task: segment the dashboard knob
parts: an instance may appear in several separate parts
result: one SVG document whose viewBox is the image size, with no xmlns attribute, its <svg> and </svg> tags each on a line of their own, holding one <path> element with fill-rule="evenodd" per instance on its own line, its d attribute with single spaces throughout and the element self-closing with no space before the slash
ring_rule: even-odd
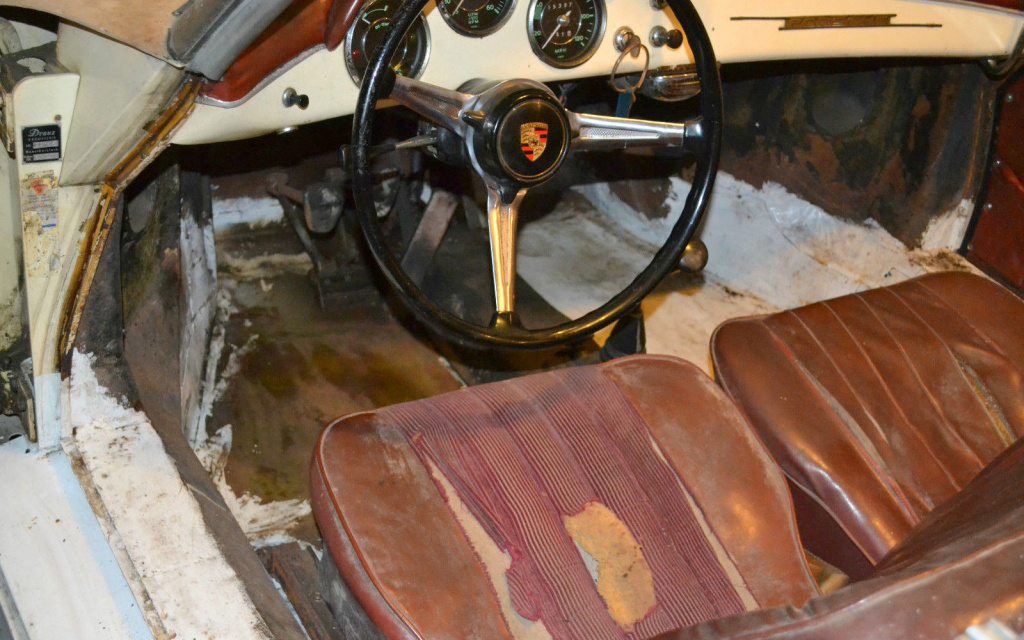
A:
<svg viewBox="0 0 1024 640">
<path fill-rule="evenodd" d="M 309 97 L 304 94 L 299 94 L 294 88 L 287 88 L 282 96 L 282 102 L 285 107 L 297 106 L 301 110 L 305 110 L 309 105 Z"/>
<path fill-rule="evenodd" d="M 668 30 L 661 26 L 655 26 L 650 33 L 650 41 L 655 47 L 667 46 L 672 49 L 677 49 L 683 44 L 684 38 L 682 32 L 677 29 Z"/>
</svg>

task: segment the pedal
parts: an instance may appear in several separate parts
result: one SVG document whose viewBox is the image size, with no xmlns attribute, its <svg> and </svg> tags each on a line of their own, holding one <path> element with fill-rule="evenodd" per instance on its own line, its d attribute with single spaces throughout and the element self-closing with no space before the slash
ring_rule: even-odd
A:
<svg viewBox="0 0 1024 640">
<path fill-rule="evenodd" d="M 304 218 L 307 228 L 312 232 L 318 234 L 327 234 L 334 230 L 341 218 L 345 203 L 345 195 L 341 185 L 330 182 L 318 182 L 308 185 L 303 193 L 303 208 Z"/>
</svg>

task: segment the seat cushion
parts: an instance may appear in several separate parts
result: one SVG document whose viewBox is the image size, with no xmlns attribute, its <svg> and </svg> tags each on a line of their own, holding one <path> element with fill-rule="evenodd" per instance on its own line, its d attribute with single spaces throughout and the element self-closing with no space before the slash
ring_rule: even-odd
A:
<svg viewBox="0 0 1024 640">
<path fill-rule="evenodd" d="M 802 603 L 818 592 L 803 560 L 785 480 L 733 405 L 710 379 L 692 365 L 670 357 L 637 356 L 598 366 L 567 369 L 477 387 L 338 420 L 324 431 L 316 448 L 311 473 L 314 512 L 329 550 L 345 580 L 370 617 L 390 637 L 466 638 L 475 637 L 640 638 L 760 607 Z"/>
<path fill-rule="evenodd" d="M 793 484 L 796 502 L 810 505 L 800 528 L 806 545 L 820 553 L 834 541 L 833 531 L 838 524 L 870 562 L 877 562 L 912 529 L 922 516 L 960 491 L 982 468 L 1024 434 L 1024 302 L 990 280 L 968 273 L 941 273 L 764 317 L 745 318 L 724 323 L 712 338 L 712 354 L 717 380 L 742 409 Z M 843 558 L 825 558 L 842 565 Z"/>
</svg>

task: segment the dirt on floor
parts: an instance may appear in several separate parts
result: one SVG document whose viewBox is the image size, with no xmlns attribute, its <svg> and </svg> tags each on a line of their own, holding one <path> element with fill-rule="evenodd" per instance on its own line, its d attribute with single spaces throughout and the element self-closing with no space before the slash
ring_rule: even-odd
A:
<svg viewBox="0 0 1024 640">
<path fill-rule="evenodd" d="M 421 339 L 395 319 L 380 296 L 369 289 L 359 303 L 343 310 L 323 310 L 317 305 L 314 290 L 307 276 L 285 269 L 273 276 L 265 272 L 256 279 L 243 279 L 221 272 L 222 308 L 229 309 L 224 326 L 224 348 L 219 365 L 218 391 L 206 429 L 211 437 L 224 425 L 231 425 L 232 443 L 225 470 L 226 481 L 236 495 L 250 494 L 265 503 L 289 500 L 308 500 L 308 469 L 317 436 L 329 422 L 347 414 L 448 392 L 461 386 L 443 360 Z M 319 543 L 312 515 L 303 517 L 289 533 L 301 540 Z M 259 251 L 250 241 L 245 252 Z"/>
</svg>

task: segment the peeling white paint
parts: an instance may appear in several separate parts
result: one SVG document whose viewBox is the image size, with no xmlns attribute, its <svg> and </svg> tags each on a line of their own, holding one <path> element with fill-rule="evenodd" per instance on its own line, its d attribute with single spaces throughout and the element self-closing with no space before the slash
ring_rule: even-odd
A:
<svg viewBox="0 0 1024 640">
<path fill-rule="evenodd" d="M 237 312 L 229 288 L 222 282 L 215 294 L 216 309 L 205 361 L 205 369 L 198 410 L 194 414 L 194 419 L 186 424 L 185 437 L 193 449 L 205 442 L 206 437 L 205 424 L 212 411 L 213 404 L 218 396 L 215 392 L 217 380 L 217 371 L 225 346 L 226 323 L 232 314 Z"/>
<path fill-rule="evenodd" d="M 210 473 L 220 493 L 245 534 L 254 546 L 258 547 L 297 541 L 286 533 L 312 512 L 309 500 L 293 500 L 267 502 L 247 492 L 241 495 L 236 494 L 227 482 L 225 472 L 232 441 L 232 425 L 225 425 L 219 429 L 204 443 L 195 450 L 203 465 Z"/>
<path fill-rule="evenodd" d="M 290 500 L 265 503 L 261 498 L 246 492 L 239 495 L 228 484 L 225 473 L 232 442 L 232 428 L 231 424 L 221 426 L 212 436 L 208 436 L 208 425 L 215 403 L 224 395 L 241 366 L 241 359 L 256 346 L 259 334 L 250 334 L 245 343 L 237 347 L 227 345 L 225 340 L 228 320 L 239 311 L 233 300 L 233 283 L 223 280 L 216 296 L 217 310 L 208 355 L 198 422 L 190 433 L 189 441 L 198 458 L 210 475 L 229 509 L 252 544 L 258 546 L 296 541 L 286 533 L 311 512 L 309 500 Z M 226 351 L 228 359 L 220 368 Z"/>
<path fill-rule="evenodd" d="M 146 415 L 119 404 L 98 381 L 92 368 L 91 356 L 75 351 L 72 363 L 70 410 L 75 442 L 89 475 L 167 631 L 179 638 L 268 638 L 269 633 L 238 578 L 222 554 L 206 526 L 194 493 L 184 484 Z"/>
<path fill-rule="evenodd" d="M 943 214 L 931 220 L 921 239 L 920 246 L 922 250 L 945 250 L 956 251 L 963 243 L 974 208 L 974 203 L 970 200 L 964 199 L 957 206 Z"/>
<path fill-rule="evenodd" d="M 268 195 L 261 197 L 244 197 L 220 199 L 214 199 L 212 205 L 213 223 L 214 229 L 217 233 L 245 228 L 256 228 L 284 221 L 284 213 L 277 199 Z"/>
<path fill-rule="evenodd" d="M 256 280 L 275 277 L 285 273 L 305 274 L 313 268 L 313 264 L 309 256 L 305 253 L 293 254 L 271 254 L 253 257 L 241 257 L 223 251 L 219 256 L 219 267 L 221 272 L 239 281 Z"/>
<path fill-rule="evenodd" d="M 190 215 L 183 218 L 181 228 L 181 241 L 185 284 L 184 291 L 186 319 L 182 327 L 183 334 L 180 347 L 182 424 L 186 425 L 186 434 L 194 434 L 203 419 L 203 391 L 205 358 L 208 351 L 213 322 L 217 312 L 217 271 L 213 229 L 211 224 L 200 225 L 194 217 Z"/>
</svg>

